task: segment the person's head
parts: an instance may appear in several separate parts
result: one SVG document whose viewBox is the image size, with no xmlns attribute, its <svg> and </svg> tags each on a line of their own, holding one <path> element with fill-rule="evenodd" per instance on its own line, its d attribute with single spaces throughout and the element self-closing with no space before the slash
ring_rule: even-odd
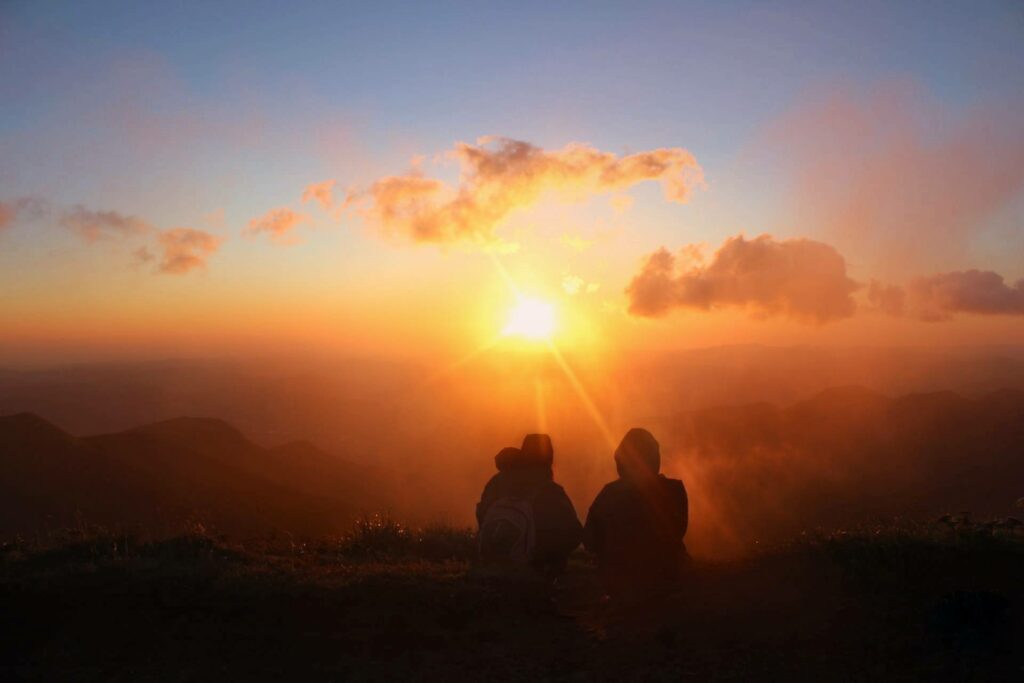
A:
<svg viewBox="0 0 1024 683">
<path fill-rule="evenodd" d="M 513 469 L 521 458 L 521 453 L 520 449 L 513 447 L 505 447 L 494 458 L 497 470 L 503 472 Z"/>
<path fill-rule="evenodd" d="M 622 479 L 638 480 L 649 478 L 658 474 L 660 470 L 660 447 L 657 441 L 651 433 L 645 429 L 639 428 L 632 428 L 626 434 L 615 452 L 614 457 L 618 474 Z"/>
<path fill-rule="evenodd" d="M 553 464 L 553 446 L 549 435 L 545 434 L 527 434 L 524 438 L 520 450 L 522 461 L 529 466 L 542 466 L 550 469 Z"/>
</svg>

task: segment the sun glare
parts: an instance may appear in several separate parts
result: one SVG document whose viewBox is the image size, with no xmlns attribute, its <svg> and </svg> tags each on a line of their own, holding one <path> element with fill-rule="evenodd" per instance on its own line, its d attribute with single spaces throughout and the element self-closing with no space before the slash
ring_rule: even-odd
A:
<svg viewBox="0 0 1024 683">
<path fill-rule="evenodd" d="M 520 297 L 514 308 L 510 312 L 507 322 L 501 333 L 505 336 L 516 336 L 532 340 L 545 340 L 551 338 L 555 328 L 555 310 L 553 304 L 539 300 Z"/>
</svg>

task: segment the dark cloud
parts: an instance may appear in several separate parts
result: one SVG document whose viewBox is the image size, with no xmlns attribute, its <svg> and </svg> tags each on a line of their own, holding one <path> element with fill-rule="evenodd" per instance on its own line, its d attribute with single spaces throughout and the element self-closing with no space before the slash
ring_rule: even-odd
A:
<svg viewBox="0 0 1024 683">
<path fill-rule="evenodd" d="M 911 311 L 919 317 L 928 320 L 946 320 L 956 313 L 967 313 L 987 315 L 1024 315 L 1024 280 L 1019 280 L 1012 285 L 1007 284 L 1002 276 L 992 271 L 966 270 L 938 274 L 912 280 L 907 286 L 907 296 Z"/>
<path fill-rule="evenodd" d="M 845 260 L 834 248 L 826 244 L 806 239 L 777 240 L 766 234 L 749 240 L 741 235 L 730 238 L 719 248 L 708 263 L 694 262 L 692 245 L 686 246 L 679 257 L 680 267 L 677 274 L 677 258 L 663 248 L 649 255 L 640 273 L 635 276 L 627 288 L 630 314 L 657 318 L 676 308 L 707 310 L 735 307 L 747 309 L 757 316 L 783 316 L 806 322 L 819 324 L 851 316 L 856 310 L 852 295 L 860 286 L 847 276 Z"/>
</svg>

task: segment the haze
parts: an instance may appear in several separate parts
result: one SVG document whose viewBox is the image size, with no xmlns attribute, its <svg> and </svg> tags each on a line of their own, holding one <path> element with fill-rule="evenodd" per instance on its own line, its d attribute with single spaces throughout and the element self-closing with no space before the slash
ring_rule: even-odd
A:
<svg viewBox="0 0 1024 683">
<path fill-rule="evenodd" d="M 654 3 L 619 8 L 593 3 L 379 7 L 357 13 L 328 2 L 283 11 L 271 3 L 165 6 L 4 3 L 0 21 L 0 414 L 31 412 L 78 438 L 184 416 L 223 419 L 262 447 L 306 439 L 342 462 L 371 468 L 381 496 L 358 504 L 389 506 L 411 519 L 467 521 L 497 451 L 535 430 L 552 433 L 558 474 L 581 512 L 614 471 L 610 453 L 627 428 L 644 424 L 664 440 L 666 469 L 692 483 L 694 552 L 728 554 L 802 530 L 808 518 L 844 523 L 910 511 L 926 515 L 1012 493 L 1000 487 L 1019 459 L 980 467 L 962 499 L 950 498 L 950 483 L 969 470 L 922 456 L 950 438 L 941 416 L 955 414 L 999 439 L 975 443 L 978 451 L 1013 453 L 1024 375 L 1024 14 L 1016 2 L 927 7 L 888 3 L 815 6 Z M 892 502 L 839 514 L 814 489 L 854 500 L 866 485 L 887 490 Z M 860 443 L 857 426 L 884 424 L 891 441 Z"/>
</svg>

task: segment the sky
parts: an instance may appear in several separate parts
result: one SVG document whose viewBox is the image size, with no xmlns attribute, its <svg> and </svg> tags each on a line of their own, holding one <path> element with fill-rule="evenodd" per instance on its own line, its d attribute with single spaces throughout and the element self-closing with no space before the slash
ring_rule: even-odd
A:
<svg viewBox="0 0 1024 683">
<path fill-rule="evenodd" d="M 40 3 L 0 3 L 0 362 L 318 352 L 461 356 L 497 342 L 522 298 L 552 306 L 556 320 L 553 340 L 568 351 L 633 352 L 724 344 L 1024 344 L 1024 64 L 1024 9 L 1016 2 L 797 3 L 440 3 Z"/>
</svg>

